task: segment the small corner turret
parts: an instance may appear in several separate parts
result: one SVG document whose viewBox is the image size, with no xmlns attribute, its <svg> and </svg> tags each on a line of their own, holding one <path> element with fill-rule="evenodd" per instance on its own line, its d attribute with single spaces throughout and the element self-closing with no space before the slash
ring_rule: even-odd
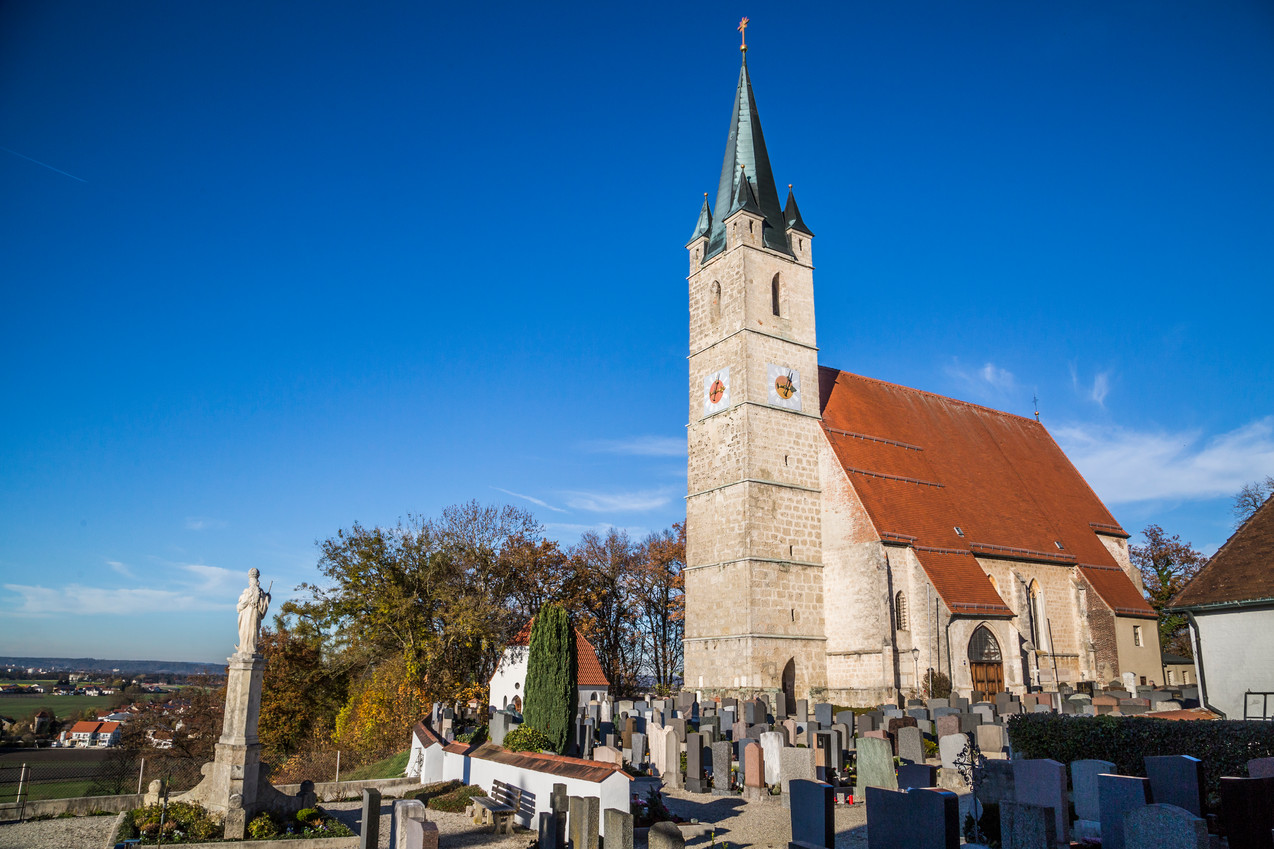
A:
<svg viewBox="0 0 1274 849">
<path fill-rule="evenodd" d="M 712 227 L 712 215 L 708 200 L 708 196 L 705 191 L 702 206 L 692 235 L 687 243 L 686 247 L 690 255 L 690 274 L 698 269 L 704 260 L 707 246 L 707 241 Z"/>
<path fill-rule="evenodd" d="M 790 249 L 797 260 L 805 264 L 812 264 L 812 240 L 814 235 L 805 224 L 796 202 L 791 184 L 788 185 L 789 192 L 784 211 L 785 230 Z"/>
</svg>

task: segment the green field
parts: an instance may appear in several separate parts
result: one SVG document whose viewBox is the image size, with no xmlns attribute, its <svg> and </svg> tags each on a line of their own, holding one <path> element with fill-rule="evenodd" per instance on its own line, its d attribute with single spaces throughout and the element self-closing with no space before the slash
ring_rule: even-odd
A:
<svg viewBox="0 0 1274 849">
<path fill-rule="evenodd" d="M 121 696 L 54 696 L 45 694 L 44 696 L 24 696 L 8 697 L 0 695 L 0 715 L 7 716 L 19 721 L 29 718 L 42 708 L 49 708 L 59 720 L 74 716 L 87 709 L 103 710 L 115 704 L 123 703 Z"/>
</svg>

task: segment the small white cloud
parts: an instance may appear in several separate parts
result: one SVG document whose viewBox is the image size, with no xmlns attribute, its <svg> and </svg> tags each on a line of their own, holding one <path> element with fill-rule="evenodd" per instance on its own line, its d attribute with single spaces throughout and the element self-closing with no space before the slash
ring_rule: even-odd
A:
<svg viewBox="0 0 1274 849">
<path fill-rule="evenodd" d="M 240 583 L 247 585 L 247 570 L 237 572 L 221 567 L 198 564 L 183 564 L 180 568 L 196 577 L 199 592 L 208 593 L 231 587 Z"/>
<path fill-rule="evenodd" d="M 990 362 L 976 368 L 965 367 L 958 359 L 954 359 L 944 367 L 944 372 L 961 384 L 963 391 L 983 399 L 991 397 L 1000 398 L 1015 391 L 1019 387 L 1013 373 Z"/>
<path fill-rule="evenodd" d="M 981 379 L 993 387 L 1001 391 L 1008 391 L 1015 387 L 1016 382 L 1013 374 L 1005 369 L 996 366 L 988 361 L 979 372 Z"/>
<path fill-rule="evenodd" d="M 510 496 L 521 499 L 554 512 L 563 513 L 567 513 L 568 511 L 550 504 L 538 498 L 498 487 L 491 487 L 491 488 Z"/>
<path fill-rule="evenodd" d="M 1104 401 L 1110 390 L 1108 372 L 1100 372 L 1095 376 L 1092 388 L 1089 394 L 1090 398 L 1099 405 L 1104 407 Z"/>
<path fill-rule="evenodd" d="M 131 579 L 135 579 L 135 575 L 127 565 L 119 561 L 107 560 L 106 563 L 113 571 L 123 576 Z"/>
<path fill-rule="evenodd" d="M 207 517 L 187 517 L 185 521 L 185 528 L 189 530 L 200 531 L 205 530 L 226 528 L 227 523 L 223 520 Z"/>
<path fill-rule="evenodd" d="M 592 453 L 605 453 L 634 456 L 671 457 L 685 456 L 687 450 L 686 437 L 663 437 L 646 435 L 614 440 L 597 440 L 585 443 L 583 447 Z"/>
<path fill-rule="evenodd" d="M 204 610 L 234 609 L 233 603 L 215 603 L 208 595 L 149 588 L 130 589 L 91 587 L 76 584 L 55 588 L 34 585 L 5 584 L 3 588 L 21 598 L 13 614 L 27 616 L 45 616 L 58 614 L 138 616 L 152 614 Z"/>
<path fill-rule="evenodd" d="M 562 494 L 567 498 L 566 504 L 571 508 L 593 512 L 641 512 L 657 509 L 667 505 L 671 499 L 671 494 L 667 491 L 643 491 L 642 492 L 612 493 L 580 492 L 567 492 Z"/>
<path fill-rule="evenodd" d="M 1172 499 L 1199 500 L 1232 495 L 1254 477 L 1274 473 L 1274 415 L 1206 440 L 1196 431 L 1168 432 L 1143 432 L 1108 426 L 1073 425 L 1054 430 L 1059 444 L 1104 501 L 1114 503 Z"/>
</svg>

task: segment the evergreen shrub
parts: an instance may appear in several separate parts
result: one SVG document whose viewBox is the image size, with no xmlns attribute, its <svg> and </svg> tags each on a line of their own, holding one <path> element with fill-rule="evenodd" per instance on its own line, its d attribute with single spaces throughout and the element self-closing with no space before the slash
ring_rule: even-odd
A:
<svg viewBox="0 0 1274 849">
<path fill-rule="evenodd" d="M 524 709 L 525 725 L 540 729 L 550 741 L 549 749 L 559 754 L 565 754 L 571 738 L 571 724 L 576 712 L 578 700 L 576 646 L 569 615 L 559 604 L 545 604 L 535 617 L 530 638 Z"/>
<path fill-rule="evenodd" d="M 1006 728 L 1015 754 L 1027 758 L 1050 758 L 1066 764 L 1079 759 L 1098 759 L 1113 762 L 1119 775 L 1145 776 L 1144 757 L 1149 756 L 1188 755 L 1202 760 L 1207 794 L 1219 793 L 1219 780 L 1222 776 L 1247 777 L 1247 760 L 1274 756 L 1274 722 L 1168 720 L 1148 717 L 1103 715 L 1094 717 L 1040 713 L 1011 715 Z"/>
<path fill-rule="evenodd" d="M 461 813 L 468 807 L 470 798 L 477 796 L 487 796 L 486 791 L 482 787 L 475 785 L 468 785 L 459 787 L 445 794 L 430 798 L 427 803 L 428 808 L 444 812 Z"/>
<path fill-rule="evenodd" d="M 510 751 L 528 752 L 555 751 L 554 742 L 544 733 L 529 725 L 521 725 L 506 734 L 503 744 L 504 748 Z"/>
</svg>

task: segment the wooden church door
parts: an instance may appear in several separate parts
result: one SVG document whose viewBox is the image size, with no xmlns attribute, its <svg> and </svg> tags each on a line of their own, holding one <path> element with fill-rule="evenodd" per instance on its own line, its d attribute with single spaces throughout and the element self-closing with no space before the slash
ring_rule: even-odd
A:
<svg viewBox="0 0 1274 849">
<path fill-rule="evenodd" d="M 983 625 L 975 630 L 969 642 L 968 657 L 972 680 L 972 688 L 989 696 L 1004 691 L 1004 677 L 1002 656 L 998 642 L 988 628 Z"/>
</svg>

